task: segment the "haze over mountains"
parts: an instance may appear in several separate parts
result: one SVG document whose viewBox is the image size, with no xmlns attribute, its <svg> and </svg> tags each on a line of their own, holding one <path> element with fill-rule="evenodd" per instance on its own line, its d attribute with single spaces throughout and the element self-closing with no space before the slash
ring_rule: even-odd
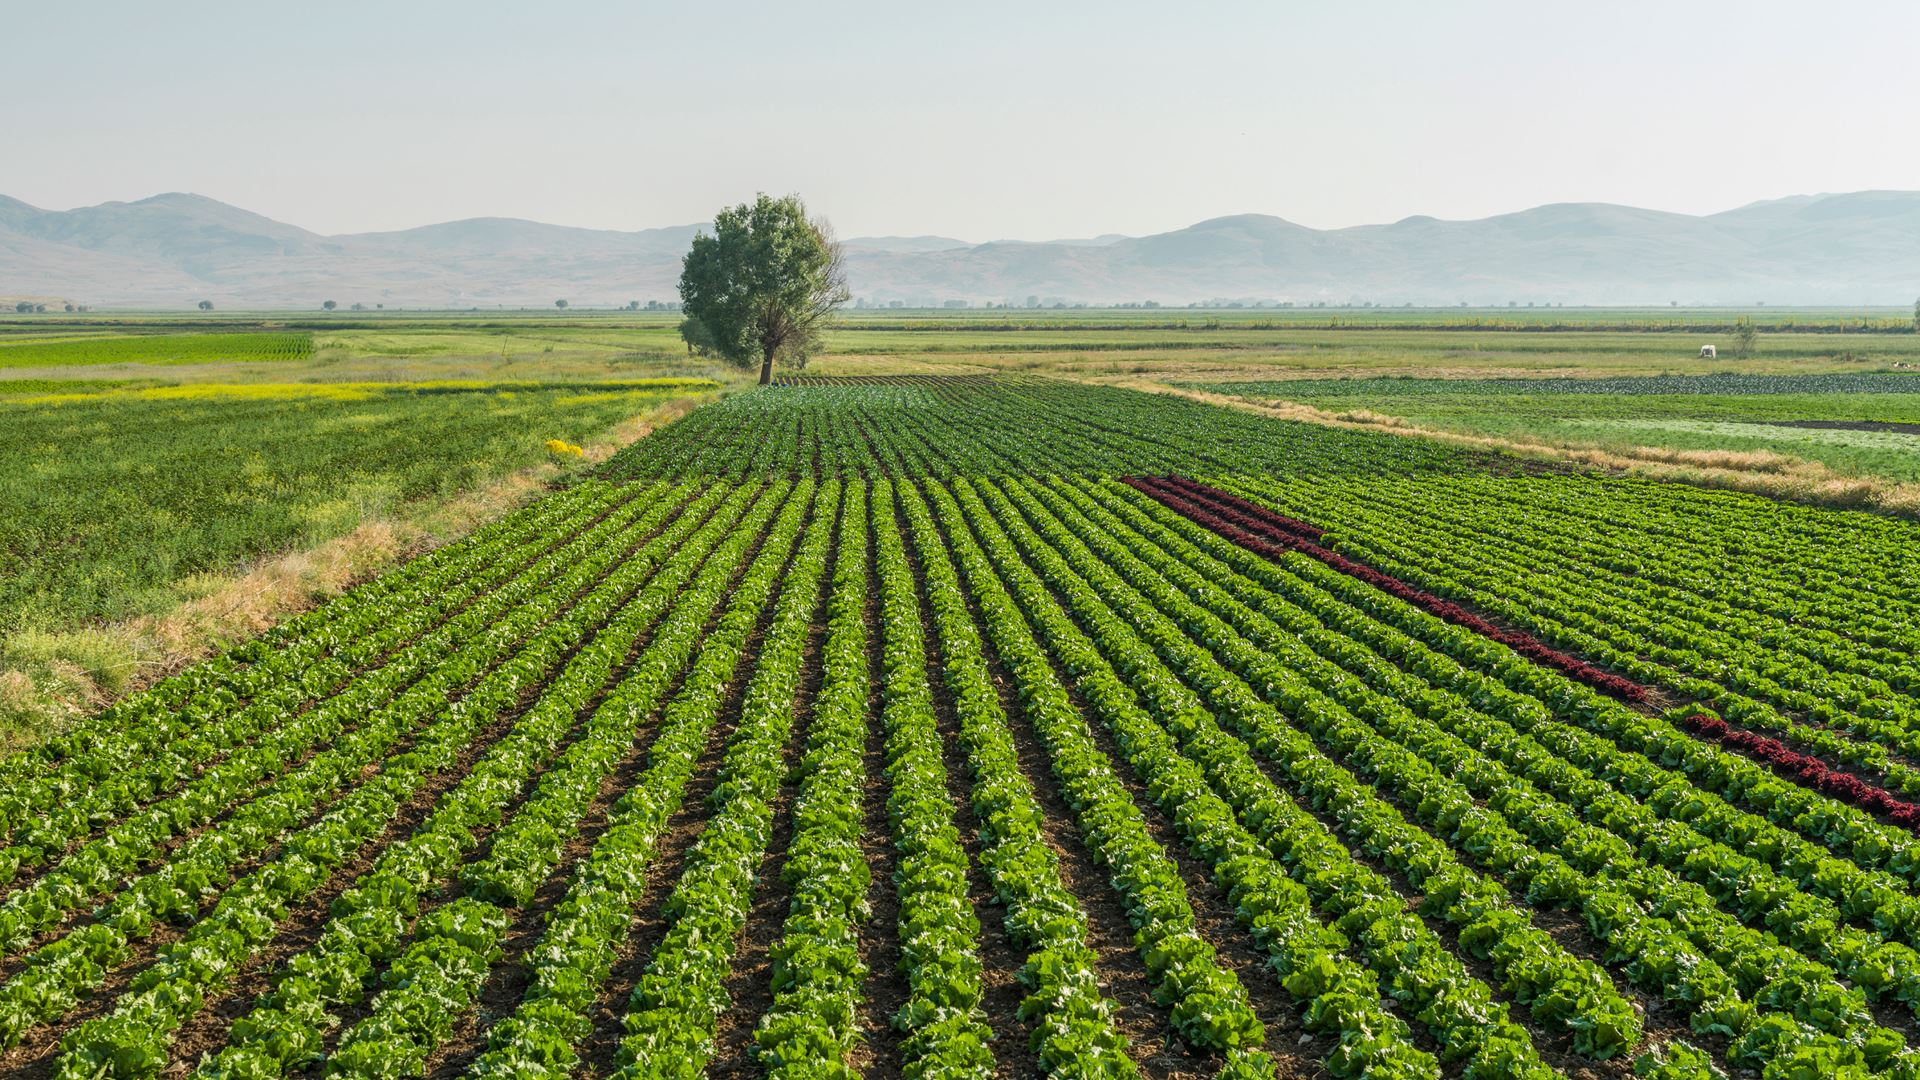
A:
<svg viewBox="0 0 1920 1080">
<path fill-rule="evenodd" d="M 1266 215 L 1232 215 L 1153 236 L 975 243 L 937 236 L 854 238 L 846 241 L 853 294 L 869 303 L 1116 302 L 1152 300 L 1171 305 L 1219 298 L 1285 302 L 1659 304 L 1908 304 L 1920 293 L 1920 192 L 1871 191 L 1783 198 L 1702 217 L 1599 203 L 1555 204 L 1475 221 L 1445 221 L 1419 215 L 1391 224 L 1317 230 Z M 171 193 L 133 202 L 48 212 L 0 195 L 0 295 L 57 297 L 97 307 L 187 308 L 204 299 L 224 308 L 316 309 L 323 300 L 401 307 L 551 306 L 556 298 L 589 307 L 673 299 L 681 257 L 698 224 L 628 232 L 565 227 L 505 218 L 470 219 L 393 232 L 323 236 L 198 195 Z"/>
</svg>

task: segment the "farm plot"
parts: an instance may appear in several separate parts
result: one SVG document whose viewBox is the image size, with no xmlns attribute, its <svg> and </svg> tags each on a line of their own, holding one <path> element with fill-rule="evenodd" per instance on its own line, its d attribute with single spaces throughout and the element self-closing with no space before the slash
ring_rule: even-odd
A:
<svg viewBox="0 0 1920 1080">
<path fill-rule="evenodd" d="M 19 629 L 60 629 L 162 609 L 178 599 L 177 585 L 192 574 L 227 569 L 255 556 L 344 534 L 364 518 L 458 491 L 544 458 L 544 439 L 586 440 L 621 420 L 678 396 L 706 393 L 714 384 L 693 380 L 636 380 L 623 383 L 261 383 L 102 388 L 92 384 L 48 385 L 40 393 L 0 395 L 0 419 L 8 434 L 0 444 L 0 646 Z"/>
<path fill-rule="evenodd" d="M 1920 423 L 1920 375 L 1896 372 L 1785 375 L 1734 374 L 1580 378 L 1315 378 L 1182 384 L 1262 403 L 1298 402 L 1338 416 L 1370 422 L 1391 420 L 1424 428 L 1559 446 L 1640 452 L 1651 448 L 1758 468 L 1779 468 L 1787 457 L 1817 463 L 1843 474 L 1910 482 L 1920 479 Z"/>
<path fill-rule="evenodd" d="M 47 747 L 0 762 L 0 1069 L 23 1076 L 282 1076 L 1543 1077 L 1920 1075 L 1920 842 L 1904 817 L 1910 524 L 1658 485 L 1533 475 L 1411 441 L 1257 419 L 1185 401 L 1053 381 L 825 380 L 734 395 L 623 451 L 595 476 L 114 707 Z"/>
<path fill-rule="evenodd" d="M 306 360 L 313 352 L 312 334 L 304 332 L 230 332 L 226 333 L 128 334 L 70 339 L 47 338 L 12 341 L 0 337 L 0 368 L 89 366 L 119 364 L 166 365 L 249 362 L 286 362 Z"/>
</svg>

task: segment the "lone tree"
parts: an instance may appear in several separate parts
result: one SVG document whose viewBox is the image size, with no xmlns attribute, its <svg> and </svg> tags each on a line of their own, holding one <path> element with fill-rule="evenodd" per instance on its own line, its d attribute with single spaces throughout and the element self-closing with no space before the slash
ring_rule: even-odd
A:
<svg viewBox="0 0 1920 1080">
<path fill-rule="evenodd" d="M 728 208 L 715 216 L 713 235 L 697 234 L 684 261 L 679 287 L 685 317 L 680 332 L 691 350 L 716 354 L 745 368 L 760 363 L 760 385 L 770 384 L 775 361 L 803 368 L 808 356 L 817 351 L 826 318 L 849 298 L 840 249 L 824 219 L 810 219 L 798 195 L 774 199 L 762 193 L 753 203 Z"/>
<path fill-rule="evenodd" d="M 1750 358 L 1754 352 L 1757 336 L 1757 331 L 1751 319 L 1743 316 L 1737 320 L 1734 330 L 1734 357 L 1741 359 Z"/>
<path fill-rule="evenodd" d="M 555 301 L 556 308 L 565 310 L 569 305 L 567 299 L 559 299 Z"/>
<path fill-rule="evenodd" d="M 337 308 L 337 303 L 333 300 L 327 300 L 322 303 L 323 310 L 331 312 Z"/>
<path fill-rule="evenodd" d="M 205 300 L 199 301 L 197 306 L 200 311 L 212 311 L 214 306 L 211 301 Z"/>
</svg>

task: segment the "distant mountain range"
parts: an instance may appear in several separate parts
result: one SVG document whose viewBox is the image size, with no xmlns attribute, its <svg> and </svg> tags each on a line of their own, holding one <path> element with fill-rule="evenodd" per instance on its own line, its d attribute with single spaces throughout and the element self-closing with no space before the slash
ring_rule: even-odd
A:
<svg viewBox="0 0 1920 1080">
<path fill-rule="evenodd" d="M 846 241 L 854 295 L 872 303 L 1157 301 L 1168 305 L 1215 299 L 1440 305 L 1538 302 L 1576 304 L 1906 304 L 1920 294 L 1920 192 L 1870 191 L 1782 198 L 1702 217 L 1597 203 L 1555 204 L 1479 220 L 1449 222 L 1421 215 L 1390 224 L 1319 231 L 1266 215 L 1231 216 L 1152 236 L 974 244 L 939 236 L 857 238 Z M 0 296 L 43 296 L 102 307 L 187 308 L 204 299 L 224 308 L 311 308 L 325 300 L 397 307 L 549 306 L 558 298 L 586 307 L 673 298 L 681 256 L 699 224 L 626 232 L 553 226 L 519 219 L 477 218 L 393 232 L 323 236 L 201 196 L 173 193 L 65 211 L 46 211 L 0 195 Z"/>
</svg>

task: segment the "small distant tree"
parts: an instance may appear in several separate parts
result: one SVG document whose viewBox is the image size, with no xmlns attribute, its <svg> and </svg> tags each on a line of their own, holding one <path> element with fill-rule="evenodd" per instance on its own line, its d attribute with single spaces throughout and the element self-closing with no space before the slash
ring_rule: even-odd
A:
<svg viewBox="0 0 1920 1080">
<path fill-rule="evenodd" d="M 75 305 L 68 303 L 64 305 L 64 311 L 68 313 L 72 313 L 76 311 Z"/>
<path fill-rule="evenodd" d="M 214 307 L 211 301 L 206 300 L 202 300 L 198 302 L 197 306 L 200 311 L 212 311 Z"/>
<path fill-rule="evenodd" d="M 638 300 L 631 300 L 627 305 L 627 310 L 640 310 L 642 303 Z M 1920 303 L 1916 303 L 1916 318 L 1920 320 Z"/>
<path fill-rule="evenodd" d="M 776 360 L 800 368 L 818 348 L 825 322 L 832 312 L 850 298 L 840 250 L 824 220 L 809 218 L 800 197 L 792 195 L 777 199 L 762 194 L 752 203 L 724 209 L 715 216 L 713 235 L 697 234 L 684 260 L 679 292 L 685 317 L 680 332 L 691 350 L 714 353 L 744 368 L 759 364 L 761 386 L 770 383 Z"/>
<path fill-rule="evenodd" d="M 48 310 L 44 303 L 36 303 L 33 307 L 33 311 L 36 313 L 44 313 Z"/>
<path fill-rule="evenodd" d="M 1735 358 L 1745 359 L 1752 355 L 1756 344 L 1757 332 L 1751 319 L 1743 316 L 1736 323 L 1734 331 L 1734 342 L 1732 351 Z"/>
<path fill-rule="evenodd" d="M 565 310 L 569 306 L 567 300 L 563 299 L 557 299 L 555 303 L 556 308 Z"/>
<path fill-rule="evenodd" d="M 325 300 L 322 305 L 323 310 L 330 312 L 336 310 L 338 304 L 333 300 Z"/>
<path fill-rule="evenodd" d="M 15 308 L 16 313 L 24 314 L 33 312 L 33 303 L 26 301 L 21 301 L 16 303 Z"/>
<path fill-rule="evenodd" d="M 356 312 L 365 311 L 365 305 L 361 302 L 355 302 L 350 305 L 350 310 Z"/>
<path fill-rule="evenodd" d="M 1920 299 L 1916 299 L 1914 306 L 1914 327 L 1916 332 L 1920 332 Z"/>
</svg>

